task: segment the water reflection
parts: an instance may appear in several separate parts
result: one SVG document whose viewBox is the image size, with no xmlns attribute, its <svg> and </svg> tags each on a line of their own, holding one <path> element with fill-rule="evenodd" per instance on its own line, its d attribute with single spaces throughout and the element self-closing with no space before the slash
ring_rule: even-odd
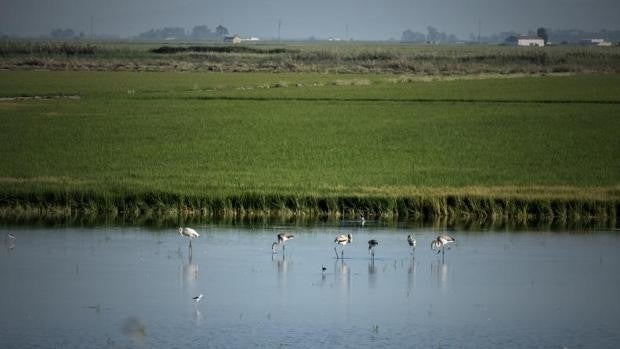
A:
<svg viewBox="0 0 620 349">
<path fill-rule="evenodd" d="M 440 261 L 436 261 L 431 264 L 431 274 L 436 282 L 436 287 L 442 291 L 447 290 L 448 284 L 448 279 L 449 265 L 442 260 Z"/>
<path fill-rule="evenodd" d="M 340 289 L 346 290 L 348 295 L 350 292 L 350 287 L 351 279 L 350 270 L 346 263 L 341 259 L 335 261 L 334 266 L 335 274 L 334 272 L 335 284 L 340 286 Z"/>
<path fill-rule="evenodd" d="M 144 345 L 146 334 L 146 326 L 140 318 L 133 316 L 126 318 L 123 324 L 121 330 L 124 334 L 130 338 L 134 344 L 142 346 Z"/>
<path fill-rule="evenodd" d="M 374 259 L 371 259 L 368 264 L 368 286 L 373 289 L 376 288 L 377 284 L 377 271 L 375 265 Z"/>
<path fill-rule="evenodd" d="M 272 253 L 272 259 L 276 267 L 278 278 L 279 284 L 280 282 L 280 287 L 282 288 L 286 286 L 287 279 L 287 275 L 289 268 L 289 263 L 284 253 L 283 253 L 279 259 L 275 254 L 276 258 Z"/>
<path fill-rule="evenodd" d="M 182 265 L 182 272 L 181 270 L 183 285 L 188 288 L 188 292 L 193 295 L 196 291 L 196 285 L 199 273 L 199 266 L 195 263 L 193 263 L 192 249 L 190 246 L 187 263 Z"/>
<path fill-rule="evenodd" d="M 410 262 L 407 271 L 407 297 L 410 297 L 412 294 L 414 289 L 415 277 L 415 271 L 416 267 L 415 262 L 415 257 L 414 257 L 410 259 Z"/>
</svg>

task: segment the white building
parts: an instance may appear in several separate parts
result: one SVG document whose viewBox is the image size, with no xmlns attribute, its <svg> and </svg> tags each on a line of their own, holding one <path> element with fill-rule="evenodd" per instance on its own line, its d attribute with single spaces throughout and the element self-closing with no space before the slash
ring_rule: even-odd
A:
<svg viewBox="0 0 620 349">
<path fill-rule="evenodd" d="M 517 44 L 519 46 L 536 46 L 541 47 L 545 46 L 545 44 L 544 39 L 537 37 L 524 36 L 520 36 L 518 39 Z"/>
<path fill-rule="evenodd" d="M 235 36 L 228 36 L 224 38 L 224 42 L 227 43 L 238 44 L 242 42 L 242 39 L 237 35 L 233 35 Z"/>
</svg>

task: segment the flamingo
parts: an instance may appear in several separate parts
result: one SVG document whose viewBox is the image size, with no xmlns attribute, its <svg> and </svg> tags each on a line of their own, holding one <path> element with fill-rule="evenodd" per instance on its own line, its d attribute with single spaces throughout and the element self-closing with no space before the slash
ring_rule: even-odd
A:
<svg viewBox="0 0 620 349">
<path fill-rule="evenodd" d="M 344 246 L 347 244 L 352 242 L 352 234 L 348 233 L 350 234 L 345 235 L 343 234 L 336 237 L 334 241 L 335 243 L 343 246 L 343 248 L 341 252 L 341 258 L 343 258 Z M 337 245 L 336 247 L 335 245 L 334 250 L 338 260 Z"/>
<path fill-rule="evenodd" d="M 200 233 L 199 235 L 194 229 L 188 227 L 182 228 L 184 227 L 180 227 L 179 230 L 178 229 L 180 235 L 184 236 L 189 238 L 189 245 L 190 249 L 192 245 L 192 239 L 200 237 Z"/>
<path fill-rule="evenodd" d="M 378 245 L 378 241 L 374 239 L 372 239 L 368 241 L 368 248 L 369 252 L 371 255 L 371 259 L 374 260 L 374 248 Z"/>
<path fill-rule="evenodd" d="M 432 241 L 431 246 L 431 250 L 435 250 L 439 251 L 436 253 L 440 253 L 445 254 L 445 250 L 444 246 L 448 244 L 456 242 L 454 238 L 448 235 L 439 235 L 436 239 Z"/>
<path fill-rule="evenodd" d="M 281 233 L 277 235 L 277 245 L 282 244 L 282 247 L 284 253 L 285 247 L 285 242 L 294 238 L 294 235 L 283 233 Z M 272 247 L 273 249 L 273 246 Z"/>
</svg>

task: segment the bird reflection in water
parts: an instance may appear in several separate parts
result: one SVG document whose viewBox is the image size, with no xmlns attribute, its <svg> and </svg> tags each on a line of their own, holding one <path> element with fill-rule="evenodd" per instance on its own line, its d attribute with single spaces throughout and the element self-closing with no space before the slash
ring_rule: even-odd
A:
<svg viewBox="0 0 620 349">
<path fill-rule="evenodd" d="M 334 268 L 335 272 L 334 275 L 335 280 L 335 284 L 340 286 L 343 289 L 350 291 L 350 281 L 351 277 L 349 268 L 343 259 L 335 260 Z"/>
<path fill-rule="evenodd" d="M 191 247 L 190 252 L 188 256 L 188 263 L 182 266 L 182 277 L 184 285 L 194 285 L 198 277 L 199 268 L 197 264 L 193 263 L 193 258 L 191 252 Z"/>
<path fill-rule="evenodd" d="M 375 288 L 377 284 L 377 270 L 375 266 L 375 262 L 373 257 L 369 260 L 368 267 L 368 284 L 369 288 Z"/>
<path fill-rule="evenodd" d="M 407 272 L 407 297 L 410 297 L 414 290 L 415 278 L 415 271 L 416 267 L 415 262 L 415 257 L 413 257 L 410 261 Z"/>
<path fill-rule="evenodd" d="M 443 261 L 438 261 L 431 264 L 431 272 L 436 279 L 437 283 L 437 287 L 442 290 L 444 290 L 447 288 L 449 268 L 449 265 Z"/>
<path fill-rule="evenodd" d="M 276 256 L 272 255 L 272 259 L 276 268 L 278 276 L 278 280 L 280 281 L 281 285 L 281 286 L 285 285 L 286 279 L 286 275 L 288 271 L 289 267 L 289 262 L 287 259 L 285 254 L 283 253 L 279 259 L 277 255 Z"/>
</svg>

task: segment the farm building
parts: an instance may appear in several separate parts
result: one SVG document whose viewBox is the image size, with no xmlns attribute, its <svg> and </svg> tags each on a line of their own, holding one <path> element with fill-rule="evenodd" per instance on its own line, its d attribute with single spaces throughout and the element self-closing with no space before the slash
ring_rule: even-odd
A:
<svg viewBox="0 0 620 349">
<path fill-rule="evenodd" d="M 543 38 L 527 36 L 521 36 L 518 38 L 517 45 L 520 46 L 541 46 L 539 47 L 545 46 L 545 42 Z"/>
<path fill-rule="evenodd" d="M 227 43 L 238 44 L 242 42 L 242 39 L 237 35 L 233 35 L 235 36 L 228 36 L 224 37 L 224 42 Z"/>
</svg>

